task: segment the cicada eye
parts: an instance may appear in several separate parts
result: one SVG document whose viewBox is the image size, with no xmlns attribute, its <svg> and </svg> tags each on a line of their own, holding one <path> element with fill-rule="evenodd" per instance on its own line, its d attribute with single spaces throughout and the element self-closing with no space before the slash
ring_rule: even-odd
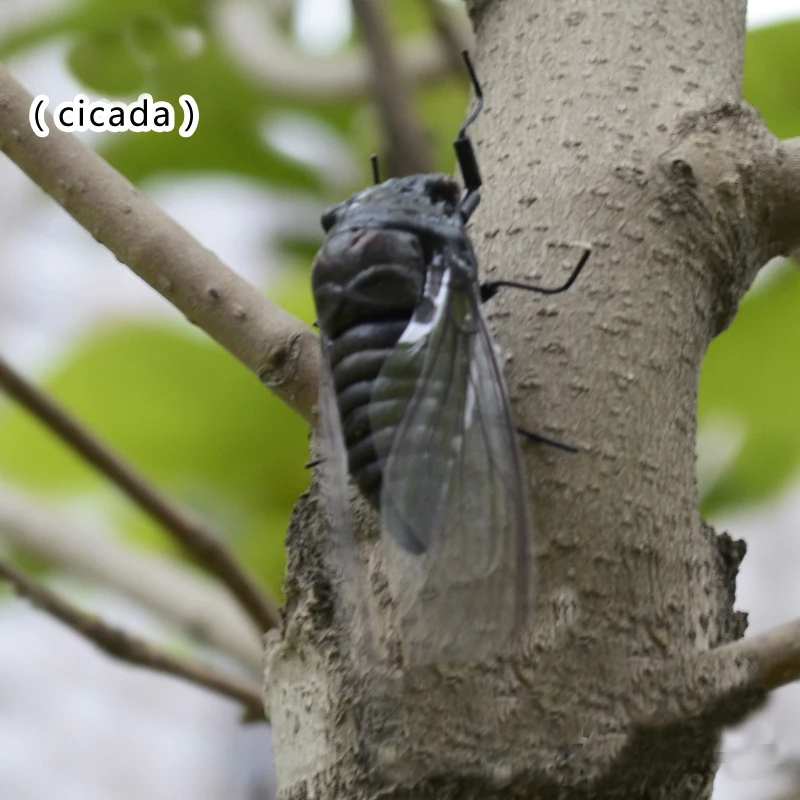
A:
<svg viewBox="0 0 800 800">
<path fill-rule="evenodd" d="M 448 177 L 442 176 L 435 176 L 425 184 L 425 189 L 426 193 L 433 204 L 442 204 L 447 207 L 452 206 L 459 200 L 460 188 L 454 180 Z"/>
<path fill-rule="evenodd" d="M 335 205 L 326 209 L 321 216 L 321 224 L 325 233 L 329 232 L 336 222 L 338 217 L 339 205 Z"/>
</svg>

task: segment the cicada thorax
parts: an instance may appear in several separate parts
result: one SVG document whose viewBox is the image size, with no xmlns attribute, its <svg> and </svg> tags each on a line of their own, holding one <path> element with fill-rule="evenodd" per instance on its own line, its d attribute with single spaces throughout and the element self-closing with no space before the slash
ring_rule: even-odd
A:
<svg viewBox="0 0 800 800">
<path fill-rule="evenodd" d="M 312 269 L 312 282 L 320 330 L 328 341 L 329 361 L 348 459 L 348 469 L 362 494 L 374 508 L 379 509 L 383 464 L 415 386 L 414 375 L 406 381 L 399 381 L 390 398 L 374 401 L 374 387 L 383 367 L 409 323 L 422 295 L 428 266 L 423 246 L 417 233 L 397 229 L 357 228 L 332 232 L 317 255 Z"/>
</svg>

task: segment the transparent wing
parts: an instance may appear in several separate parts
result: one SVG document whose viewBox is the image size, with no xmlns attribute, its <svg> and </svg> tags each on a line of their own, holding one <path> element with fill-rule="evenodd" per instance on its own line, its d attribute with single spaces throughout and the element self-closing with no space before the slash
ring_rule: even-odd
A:
<svg viewBox="0 0 800 800">
<path fill-rule="evenodd" d="M 525 486 L 517 440 L 501 370 L 472 284 L 454 290 L 452 270 L 446 269 L 426 287 L 426 296 L 382 371 L 373 396 L 378 402 L 390 396 L 416 376 L 416 386 L 384 464 L 381 508 L 387 578 L 396 603 L 408 658 L 417 662 L 477 659 L 501 651 L 524 622 L 532 601 L 533 555 Z"/>
<path fill-rule="evenodd" d="M 351 650 L 354 657 L 363 665 L 376 660 L 377 629 L 373 608 L 367 592 L 364 571 L 360 565 L 353 523 L 350 511 L 350 492 L 346 447 L 336 400 L 335 387 L 329 364 L 329 341 L 321 334 L 322 355 L 319 374 L 318 431 L 317 450 L 319 482 L 319 492 L 327 516 L 331 540 L 322 549 L 329 554 L 329 565 L 337 583 L 337 592 L 344 611 L 343 622 L 349 629 Z"/>
</svg>

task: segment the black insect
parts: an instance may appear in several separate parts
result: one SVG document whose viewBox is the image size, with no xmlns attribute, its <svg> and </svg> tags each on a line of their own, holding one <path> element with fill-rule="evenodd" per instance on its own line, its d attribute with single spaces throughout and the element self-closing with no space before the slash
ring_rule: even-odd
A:
<svg viewBox="0 0 800 800">
<path fill-rule="evenodd" d="M 377 184 L 324 211 L 321 222 L 328 236 L 313 263 L 312 284 L 322 342 L 324 367 L 320 396 L 320 416 L 337 457 L 340 472 L 347 470 L 368 502 L 381 513 L 385 568 L 409 652 L 414 660 L 477 658 L 501 648 L 526 620 L 532 600 L 533 538 L 527 510 L 527 492 L 515 428 L 502 373 L 480 305 L 504 285 L 552 294 L 569 288 L 588 257 L 588 250 L 565 285 L 550 289 L 503 281 L 480 286 L 476 259 L 464 227 L 479 203 L 481 179 L 471 140 L 465 132 L 483 107 L 481 89 L 466 53 L 464 57 L 476 95 L 476 105 L 453 143 L 465 188 L 450 176 L 435 173 L 378 181 L 376 161 L 372 161 Z"/>
</svg>

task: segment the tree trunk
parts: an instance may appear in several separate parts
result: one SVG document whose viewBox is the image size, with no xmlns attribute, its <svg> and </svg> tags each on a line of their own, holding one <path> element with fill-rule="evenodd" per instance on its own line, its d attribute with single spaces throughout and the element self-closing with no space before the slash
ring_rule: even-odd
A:
<svg viewBox="0 0 800 800">
<path fill-rule="evenodd" d="M 704 526 L 697 509 L 695 443 L 698 376 L 707 345 L 731 321 L 739 300 L 762 264 L 795 242 L 796 228 L 782 210 L 779 145 L 740 97 L 746 0 L 572 0 L 474 0 L 468 4 L 478 39 L 474 61 L 488 102 L 472 133 L 484 172 L 483 200 L 470 229 L 484 276 L 558 285 L 580 253 L 576 242 L 591 242 L 594 255 L 572 290 L 553 299 L 503 291 L 486 307 L 497 341 L 506 358 L 506 376 L 518 424 L 580 446 L 576 456 L 534 444 L 523 445 L 537 536 L 537 607 L 529 635 L 511 658 L 478 664 L 406 668 L 398 660 L 364 671 L 354 666 L 336 633 L 348 624 L 327 558 L 332 546 L 315 489 L 298 503 L 291 530 L 284 631 L 267 639 L 266 693 L 283 800 L 384 798 L 702 798 L 710 795 L 720 729 L 752 709 L 760 697 L 736 690 L 745 683 L 746 663 L 725 659 L 692 668 L 696 655 L 743 635 L 744 617 L 733 612 L 734 579 L 744 548 Z M 373 521 L 360 539 L 362 566 L 381 595 Z"/>
</svg>

